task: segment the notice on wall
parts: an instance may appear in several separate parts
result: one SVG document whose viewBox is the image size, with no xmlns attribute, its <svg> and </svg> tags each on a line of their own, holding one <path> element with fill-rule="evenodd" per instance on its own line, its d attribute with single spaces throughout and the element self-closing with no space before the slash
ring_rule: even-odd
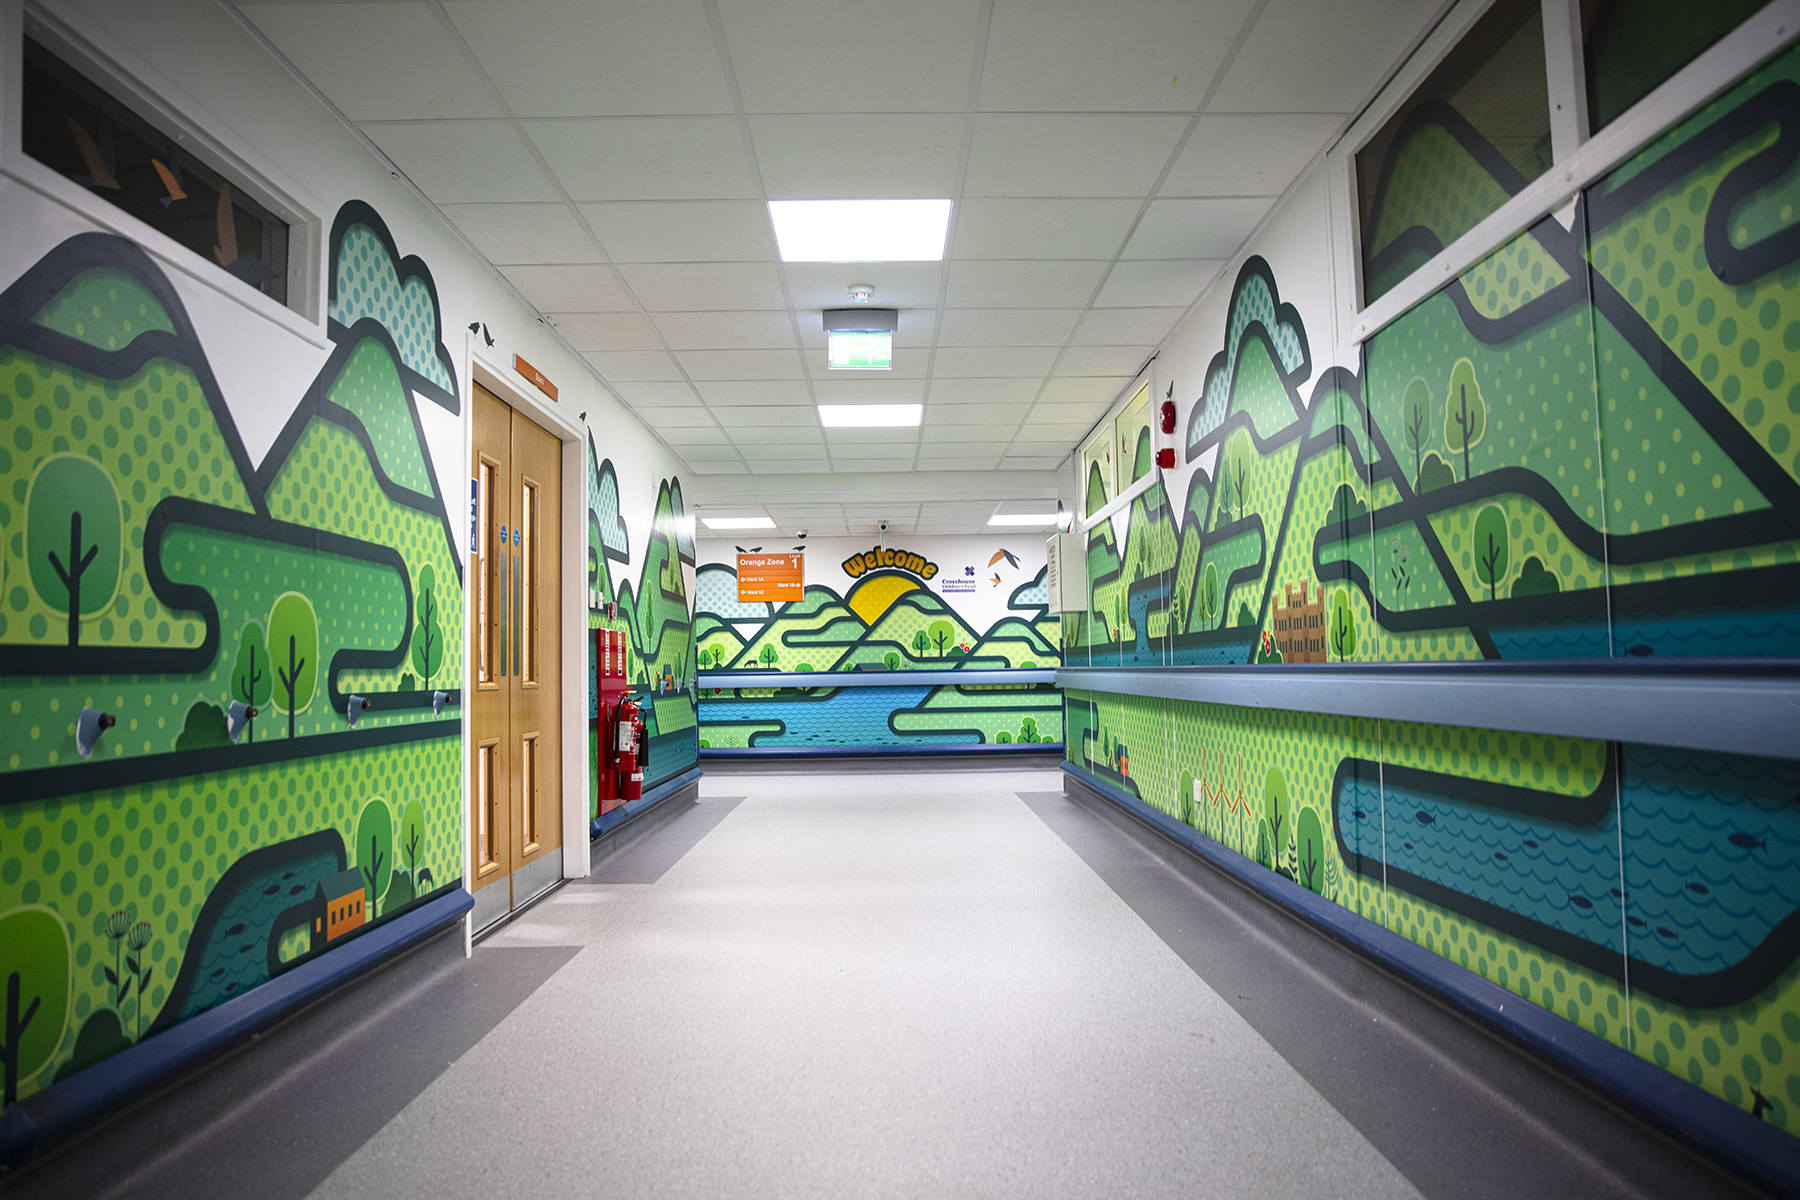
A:
<svg viewBox="0 0 1800 1200">
<path fill-rule="evenodd" d="M 804 591 L 804 555 L 800 553 L 769 554 L 740 552 L 737 557 L 738 602 L 772 601 L 781 602 L 802 600 Z"/>
</svg>

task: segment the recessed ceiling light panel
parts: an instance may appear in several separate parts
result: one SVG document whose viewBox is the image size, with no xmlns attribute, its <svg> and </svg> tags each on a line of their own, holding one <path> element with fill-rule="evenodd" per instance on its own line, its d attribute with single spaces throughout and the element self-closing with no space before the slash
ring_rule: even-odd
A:
<svg viewBox="0 0 1800 1200">
<path fill-rule="evenodd" d="M 818 408 L 821 424 L 828 428 L 914 427 L 921 425 L 923 404 L 820 404 Z"/>
<path fill-rule="evenodd" d="M 855 262 L 938 261 L 943 259 L 952 200 L 946 199 L 910 200 L 805 200 L 769 201 L 769 209 L 782 259 L 787 262 Z"/>
<path fill-rule="evenodd" d="M 765 515 L 760 517 L 702 517 L 700 522 L 710 529 L 726 531 L 775 529 L 777 525 Z"/>
</svg>

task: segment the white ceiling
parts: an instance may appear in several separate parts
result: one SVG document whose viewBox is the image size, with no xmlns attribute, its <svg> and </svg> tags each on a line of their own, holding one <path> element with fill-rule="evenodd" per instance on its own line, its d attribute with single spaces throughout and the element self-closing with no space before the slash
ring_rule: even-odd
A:
<svg viewBox="0 0 1800 1200">
<path fill-rule="evenodd" d="M 920 488 L 893 531 L 971 532 L 994 510 L 942 472 L 1044 471 L 1059 465 L 1294 179 L 1344 124 L 1438 13 L 1442 0 L 912 0 L 883 3 L 818 0 L 303 0 L 238 7 L 518 288 L 687 465 L 699 496 L 720 476 L 919 472 Z M 783 264 L 776 258 L 766 199 L 951 197 L 951 253 L 943 263 Z M 847 305 L 850 284 L 874 284 L 874 304 L 902 309 L 892 374 L 878 378 L 827 371 L 819 309 Z M 814 406 L 820 402 L 924 402 L 919 430 L 822 430 Z M 817 502 L 820 532 L 860 527 L 856 482 L 821 479 L 835 495 Z"/>
</svg>

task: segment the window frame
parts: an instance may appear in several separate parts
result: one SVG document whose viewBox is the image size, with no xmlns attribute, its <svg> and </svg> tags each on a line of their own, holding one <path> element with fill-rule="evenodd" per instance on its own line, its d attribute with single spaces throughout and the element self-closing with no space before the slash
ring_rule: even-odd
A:
<svg viewBox="0 0 1800 1200">
<path fill-rule="evenodd" d="M 1110 448 L 1116 433 L 1116 421 L 1142 392 L 1148 391 L 1154 444 L 1156 421 L 1155 379 L 1149 363 L 1115 397 L 1100 420 L 1096 421 L 1078 442 L 1074 456 L 1080 478 L 1075 526 L 1085 533 L 1121 512 L 1127 510 L 1132 502 L 1163 479 L 1164 470 L 1155 466 L 1143 477 L 1121 488 L 1119 484 L 1122 474 L 1116 450 L 1112 453 L 1111 472 L 1112 498 L 1091 516 L 1078 511 L 1085 506 L 1086 477 L 1084 451 L 1099 438 L 1106 438 Z"/>
<path fill-rule="evenodd" d="M 1533 224 L 1551 214 L 1570 221 L 1580 193 L 1768 59 L 1787 49 L 1800 35 L 1800 0 L 1773 0 L 1596 133 L 1588 132 L 1584 51 L 1581 40 L 1579 0 L 1542 0 L 1554 166 L 1375 301 L 1363 304 L 1361 235 L 1354 159 L 1495 0 L 1462 0 L 1454 5 L 1327 154 L 1339 328 L 1352 347 L 1365 342 Z"/>
<path fill-rule="evenodd" d="M 0 123 L 0 174 L 71 210 L 77 217 L 136 243 L 169 268 L 324 349 L 329 343 L 326 324 L 323 205 L 107 32 L 76 13 L 50 14 L 25 0 L 0 0 L 0 105 L 4 105 L 4 121 Z M 199 254 L 27 154 L 22 145 L 23 42 L 27 35 L 153 126 L 289 226 L 287 304 L 238 279 Z"/>
</svg>

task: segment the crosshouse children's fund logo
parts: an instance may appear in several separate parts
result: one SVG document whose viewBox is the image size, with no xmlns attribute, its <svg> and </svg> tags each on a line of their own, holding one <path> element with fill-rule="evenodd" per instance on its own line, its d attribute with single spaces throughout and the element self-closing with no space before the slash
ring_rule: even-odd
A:
<svg viewBox="0 0 1800 1200">
<path fill-rule="evenodd" d="M 938 572 L 938 565 L 917 554 L 898 549 L 883 549 L 878 547 L 865 552 L 851 556 L 842 562 L 842 568 L 849 577 L 856 578 L 876 569 L 889 568 L 905 571 L 926 580 L 932 579 Z"/>
</svg>

